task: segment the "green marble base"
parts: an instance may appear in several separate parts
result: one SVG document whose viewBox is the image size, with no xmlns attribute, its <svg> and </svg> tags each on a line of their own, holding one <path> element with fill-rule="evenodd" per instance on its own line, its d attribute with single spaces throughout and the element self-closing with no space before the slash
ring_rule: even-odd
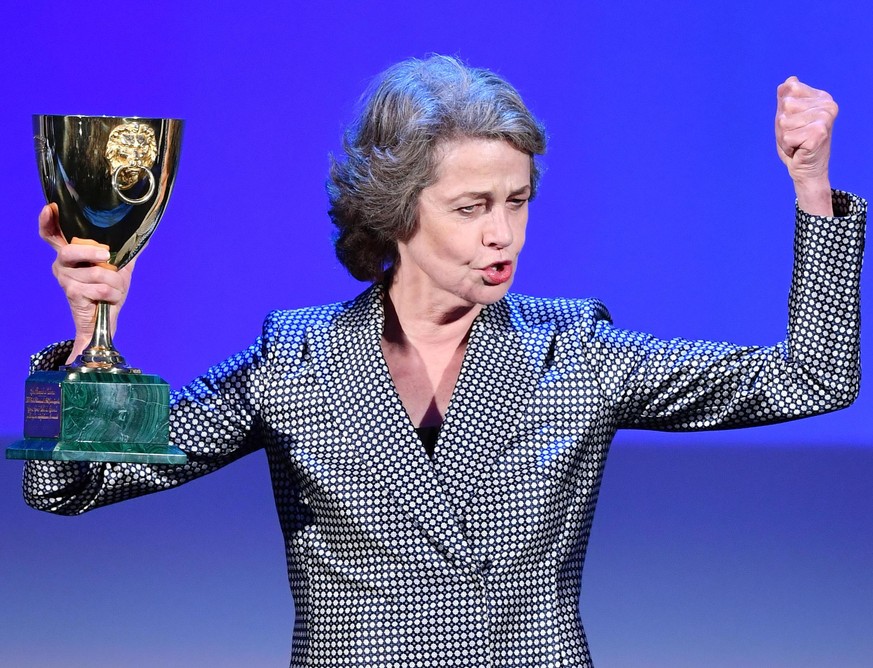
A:
<svg viewBox="0 0 873 668">
<path fill-rule="evenodd" d="M 187 457 L 183 451 L 172 445 L 161 446 L 135 443 L 124 444 L 97 442 L 84 443 L 34 439 L 26 439 L 12 443 L 6 450 L 6 459 L 73 461 L 113 462 L 181 464 L 187 463 Z"/>
<path fill-rule="evenodd" d="M 169 443 L 169 386 L 156 375 L 140 374 L 86 373 L 54 371 L 41 371 L 33 374 L 26 380 L 25 413 L 25 439 L 14 443 L 6 449 L 6 458 L 13 459 L 181 464 L 187 461 L 186 455 L 178 448 Z"/>
</svg>

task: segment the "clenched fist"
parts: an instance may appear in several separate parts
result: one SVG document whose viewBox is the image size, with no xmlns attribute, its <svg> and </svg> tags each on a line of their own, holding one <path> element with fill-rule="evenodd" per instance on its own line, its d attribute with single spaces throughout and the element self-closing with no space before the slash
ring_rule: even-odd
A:
<svg viewBox="0 0 873 668">
<path fill-rule="evenodd" d="M 794 184 L 800 207 L 809 213 L 817 215 L 833 215 L 828 170 L 833 124 L 838 112 L 838 106 L 827 92 L 810 87 L 792 76 L 777 88 L 777 109 L 775 123 L 777 150 L 780 158 L 787 167 Z"/>
</svg>

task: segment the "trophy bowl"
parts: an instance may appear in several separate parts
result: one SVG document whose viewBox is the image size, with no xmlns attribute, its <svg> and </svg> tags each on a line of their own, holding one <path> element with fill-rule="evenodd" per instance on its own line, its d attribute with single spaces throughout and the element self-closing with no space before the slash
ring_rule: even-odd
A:
<svg viewBox="0 0 873 668">
<path fill-rule="evenodd" d="M 33 120 L 38 167 L 46 200 L 57 205 L 60 229 L 67 242 L 105 246 L 111 253 L 106 268 L 120 269 L 142 252 L 161 219 L 174 183 L 180 153 L 183 120 L 128 117 L 34 115 Z M 185 463 L 185 453 L 169 443 L 169 388 L 163 380 L 130 367 L 112 344 L 108 303 L 96 304 L 94 333 L 89 346 L 74 362 L 58 371 L 37 371 L 28 377 L 25 388 L 25 439 L 9 446 L 6 458 L 164 463 Z"/>
<path fill-rule="evenodd" d="M 180 152 L 183 121 L 176 119 L 154 119 L 96 116 L 64 116 L 36 115 L 33 119 L 38 166 L 46 201 L 58 205 L 61 231 L 69 243 L 75 238 L 86 239 L 109 247 L 110 263 L 119 269 L 132 260 L 145 246 L 155 229 L 164 211 L 174 183 Z"/>
</svg>

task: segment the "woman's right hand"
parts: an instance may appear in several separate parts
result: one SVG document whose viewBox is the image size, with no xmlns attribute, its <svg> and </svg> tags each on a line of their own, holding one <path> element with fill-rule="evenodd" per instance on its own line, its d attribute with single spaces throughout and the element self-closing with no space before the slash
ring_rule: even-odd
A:
<svg viewBox="0 0 873 668">
<path fill-rule="evenodd" d="M 102 246 L 67 243 L 60 230 L 57 205 L 49 204 L 42 209 L 39 216 L 39 234 L 58 253 L 52 266 L 53 272 L 68 300 L 76 331 L 73 351 L 68 362 L 76 358 L 90 343 L 94 327 L 96 302 L 102 301 L 111 304 L 111 330 L 114 334 L 119 311 L 127 295 L 134 263 L 130 262 L 120 271 L 108 264 L 109 252 Z"/>
</svg>

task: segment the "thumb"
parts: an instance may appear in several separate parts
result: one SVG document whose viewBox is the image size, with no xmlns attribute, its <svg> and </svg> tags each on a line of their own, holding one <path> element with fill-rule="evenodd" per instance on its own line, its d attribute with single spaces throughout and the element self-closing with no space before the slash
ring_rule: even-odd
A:
<svg viewBox="0 0 873 668">
<path fill-rule="evenodd" d="M 52 203 L 44 206 L 39 215 L 39 231 L 40 237 L 44 240 L 56 251 L 68 244 L 60 229 L 59 220 L 58 208 L 56 204 Z"/>
</svg>

